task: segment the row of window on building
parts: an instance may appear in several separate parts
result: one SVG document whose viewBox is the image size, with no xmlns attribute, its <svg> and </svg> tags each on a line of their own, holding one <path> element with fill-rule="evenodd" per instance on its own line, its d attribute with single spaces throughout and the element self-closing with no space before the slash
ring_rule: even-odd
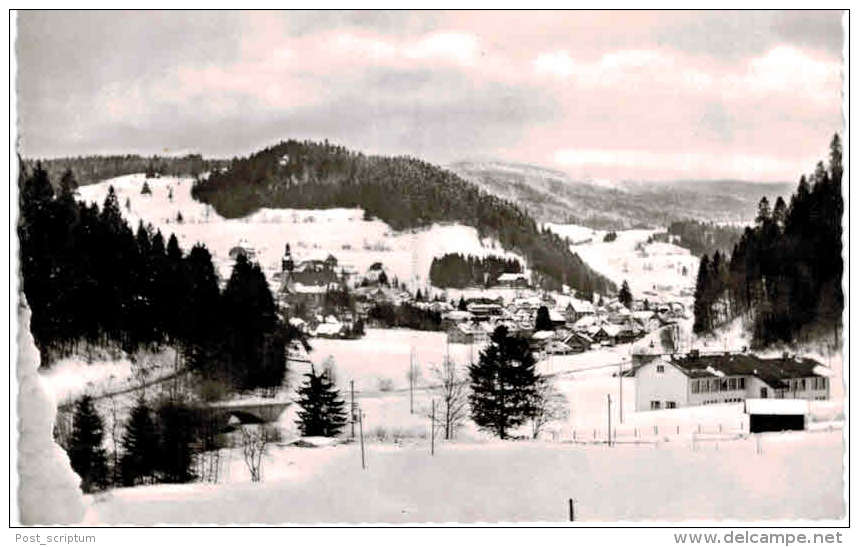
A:
<svg viewBox="0 0 859 547">
<path fill-rule="evenodd" d="M 700 403 L 703 405 L 708 405 L 730 403 L 739 403 L 744 401 L 744 399 L 739 397 L 727 397 L 729 398 L 717 399 L 713 399 L 705 400 Z"/>
<path fill-rule="evenodd" d="M 744 376 L 736 378 L 704 379 L 696 380 L 692 380 L 691 385 L 691 389 L 692 393 L 705 393 L 725 391 L 745 390 L 746 384 Z"/>
<path fill-rule="evenodd" d="M 806 378 L 788 380 L 789 390 L 792 391 L 805 391 L 808 383 L 810 390 L 822 390 L 827 388 L 827 378 L 823 377 L 816 377 L 814 378 L 810 378 L 807 384 Z"/>
<path fill-rule="evenodd" d="M 658 410 L 663 408 L 668 409 L 673 409 L 677 408 L 676 401 L 664 401 L 664 407 L 662 401 L 652 400 L 650 403 L 651 410 Z"/>
</svg>

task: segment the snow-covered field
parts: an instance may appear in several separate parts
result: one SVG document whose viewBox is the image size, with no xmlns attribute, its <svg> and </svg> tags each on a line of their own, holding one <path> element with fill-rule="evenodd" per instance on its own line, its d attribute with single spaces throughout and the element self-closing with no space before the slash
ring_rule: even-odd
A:
<svg viewBox="0 0 859 547">
<path fill-rule="evenodd" d="M 657 242 L 646 244 L 647 238 L 661 230 L 633 230 L 617 231 L 617 239 L 611 242 L 603 242 L 606 232 L 576 225 L 546 224 L 548 228 L 563 237 L 569 237 L 572 242 L 571 251 L 576 253 L 591 267 L 619 285 L 626 279 L 635 298 L 647 298 L 649 293 L 662 299 L 689 300 L 680 296 L 682 289 L 693 290 L 696 278 L 699 260 L 686 249 L 669 243 Z M 575 244 L 587 240 L 591 242 Z M 641 249 L 636 248 L 641 243 Z"/>
<path fill-rule="evenodd" d="M 115 189 L 123 215 L 135 230 L 140 219 L 161 229 L 165 239 L 174 232 L 186 253 L 196 242 L 204 243 L 213 254 L 221 278 L 229 277 L 232 262 L 228 256 L 230 249 L 244 240 L 256 250 L 259 262 L 269 278 L 280 269 L 284 246 L 290 243 L 295 259 L 323 258 L 332 252 L 342 264 L 352 265 L 361 275 L 376 261 L 382 262 L 388 272 L 413 287 L 425 285 L 433 258 L 448 253 L 460 253 L 478 256 L 492 255 L 517 257 L 503 250 L 497 242 L 488 239 L 480 240 L 475 228 L 459 225 L 435 225 L 427 229 L 398 233 L 380 220 L 364 221 L 362 209 L 301 210 L 297 209 L 262 209 L 249 216 L 237 219 L 224 219 L 209 206 L 194 200 L 191 194 L 192 179 L 165 177 L 148 180 L 152 195 L 140 194 L 145 178 L 141 173 L 112 179 L 79 188 L 80 200 L 102 204 L 111 185 Z M 175 222 L 179 212 L 184 218 L 182 224 Z M 172 187 L 173 199 L 169 200 L 169 192 Z M 130 200 L 130 211 L 126 207 L 126 200 Z"/>
<path fill-rule="evenodd" d="M 575 499 L 576 521 L 639 521 L 811 519 L 837 519 L 844 514 L 841 459 L 843 446 L 841 432 L 763 434 L 760 455 L 754 438 L 712 443 L 667 442 L 654 445 L 607 446 L 532 442 L 439 443 L 435 456 L 430 456 L 427 440 L 401 446 L 368 442 L 366 448 L 367 469 L 362 471 L 359 443 L 320 448 L 272 447 L 264 461 L 262 483 L 251 483 L 238 453 L 232 454 L 227 484 L 158 485 L 116 490 L 88 498 L 87 523 L 111 524 L 202 523 L 261 523 L 556 522 L 568 521 L 568 498 Z"/>
</svg>

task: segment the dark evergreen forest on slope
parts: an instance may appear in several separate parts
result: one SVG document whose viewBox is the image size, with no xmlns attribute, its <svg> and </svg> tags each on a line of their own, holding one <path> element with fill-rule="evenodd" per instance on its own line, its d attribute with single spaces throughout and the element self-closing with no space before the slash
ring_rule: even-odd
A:
<svg viewBox="0 0 859 547">
<path fill-rule="evenodd" d="M 753 341 L 758 347 L 780 342 L 802 342 L 826 336 L 837 345 L 841 328 L 844 299 L 842 288 L 843 261 L 842 254 L 842 218 L 844 207 L 842 192 L 842 147 L 839 135 L 831 140 L 828 166 L 819 161 L 812 175 L 802 177 L 788 205 L 780 196 L 772 206 L 766 197 L 761 198 L 755 226 L 746 229 L 728 257 L 718 251 L 711 257 L 705 254 L 701 260 L 695 291 L 695 332 L 704 333 L 711 331 L 725 321 L 741 315 L 748 316 L 753 326 Z"/>
<path fill-rule="evenodd" d="M 538 225 L 524 210 L 509 202 L 482 192 L 475 186 L 451 172 L 415 158 L 367 156 L 331 144 L 288 140 L 247 157 L 232 159 L 228 168 L 215 171 L 206 179 L 195 183 L 193 194 L 196 199 L 214 206 L 218 213 L 228 218 L 242 217 L 262 207 L 308 208 L 361 207 L 368 216 L 379 218 L 398 230 L 426 227 L 434 223 L 459 223 L 477 228 L 480 237 L 496 237 L 505 249 L 516 251 L 525 256 L 545 288 L 558 288 L 563 283 L 583 291 L 605 293 L 615 288 L 611 281 L 590 269 L 577 255 L 570 252 L 568 242 Z"/>
<path fill-rule="evenodd" d="M 26 159 L 22 162 L 28 170 L 34 170 L 37 163 L 46 171 L 50 181 L 54 183 L 55 190 L 59 190 L 59 182 L 64 173 L 69 171 L 74 172 L 77 184 L 83 186 L 100 182 L 110 178 L 137 173 L 145 173 L 152 178 L 159 175 L 174 176 L 195 176 L 227 164 L 225 160 L 205 159 L 199 154 L 190 154 L 182 156 L 142 156 L 134 154 L 126 155 L 96 156 L 84 156 L 48 159 Z"/>
<path fill-rule="evenodd" d="M 224 290 L 220 290 L 209 250 L 198 244 L 185 254 L 172 234 L 166 241 L 162 233 L 140 223 L 135 233 L 122 216 L 116 195 L 112 187 L 101 208 L 77 201 L 74 190 L 77 185 L 71 170 L 62 176 L 56 193 L 47 172 L 38 165 L 32 170 L 22 166 L 19 179 L 20 197 L 19 238 L 22 287 L 32 312 L 30 327 L 45 367 L 63 357 L 77 353 L 83 345 L 118 348 L 131 353 L 139 348 L 169 344 L 178 349 L 186 365 L 202 374 L 204 378 L 221 380 L 239 389 L 279 386 L 285 374 L 285 347 L 298 334 L 278 317 L 273 296 L 259 266 L 239 257 Z"/>
</svg>

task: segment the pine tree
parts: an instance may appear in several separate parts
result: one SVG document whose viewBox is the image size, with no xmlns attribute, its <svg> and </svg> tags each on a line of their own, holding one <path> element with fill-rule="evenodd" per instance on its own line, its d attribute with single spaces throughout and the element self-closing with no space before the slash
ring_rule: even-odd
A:
<svg viewBox="0 0 859 547">
<path fill-rule="evenodd" d="M 535 369 L 535 360 L 525 339 L 509 336 L 507 328 L 499 325 L 492 334 L 490 345 L 480 352 L 478 363 L 469 366 L 471 390 L 469 397 L 472 419 L 479 427 L 493 432 L 501 439 L 507 438 L 511 429 L 521 425 L 532 416 L 536 410 L 535 404 L 539 379 Z"/>
<path fill-rule="evenodd" d="M 151 195 L 152 193 L 149 185 L 147 180 L 145 180 L 142 187 L 141 192 L 142 195 Z"/>
<path fill-rule="evenodd" d="M 60 185 L 60 194 L 65 194 L 72 195 L 76 192 L 78 188 L 78 184 L 73 173 L 70 169 L 66 169 L 61 178 Z"/>
<path fill-rule="evenodd" d="M 694 296 L 694 315 L 693 332 L 698 334 L 711 331 L 711 311 L 709 297 L 710 277 L 711 271 L 709 258 L 705 253 L 700 260 Z"/>
<path fill-rule="evenodd" d="M 182 224 L 184 221 L 181 211 L 179 211 L 177 212 L 176 221 L 177 223 Z"/>
<path fill-rule="evenodd" d="M 545 306 L 540 306 L 537 311 L 534 330 L 537 331 L 553 330 L 553 326 L 550 317 L 548 308 Z"/>
<path fill-rule="evenodd" d="M 463 295 L 462 297 L 462 294 L 458 302 L 457 309 L 460 311 L 467 311 L 467 305 Z"/>
<path fill-rule="evenodd" d="M 628 282 L 625 279 L 622 284 L 621 288 L 618 294 L 618 301 L 628 309 L 631 309 L 633 298 Z"/>
<path fill-rule="evenodd" d="M 319 436 L 330 437 L 335 436 L 341 432 L 347 421 L 347 415 L 344 409 L 345 403 L 342 399 L 325 372 L 317 375 L 311 365 L 311 372 L 305 375 L 306 379 L 303 385 L 297 390 L 299 398 L 297 404 L 301 407 L 296 423 L 303 436 Z"/>
<path fill-rule="evenodd" d="M 120 474 L 123 482 L 127 487 L 152 480 L 159 466 L 159 440 L 156 428 L 152 419 L 151 410 L 143 398 L 141 396 L 131 411 L 122 440 L 123 454 L 120 463 Z"/>
<path fill-rule="evenodd" d="M 81 487 L 86 492 L 91 492 L 106 486 L 108 481 L 108 473 L 106 452 L 102 446 L 104 434 L 104 425 L 93 404 L 91 396 L 85 395 L 76 403 L 73 421 L 73 428 L 68 450 L 69 457 L 72 468 L 82 479 Z"/>
<path fill-rule="evenodd" d="M 286 332 L 277 317 L 274 300 L 267 281 L 258 264 L 251 264 L 244 255 L 239 254 L 222 297 L 223 309 L 224 356 L 227 360 L 227 370 L 238 387 L 247 388 L 280 386 L 285 374 L 285 360 Z"/>
</svg>

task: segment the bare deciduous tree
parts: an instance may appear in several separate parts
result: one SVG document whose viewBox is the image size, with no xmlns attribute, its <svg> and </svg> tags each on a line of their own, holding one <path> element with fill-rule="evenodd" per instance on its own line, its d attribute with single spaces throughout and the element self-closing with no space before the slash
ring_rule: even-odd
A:
<svg viewBox="0 0 859 547">
<path fill-rule="evenodd" d="M 249 470 L 252 482 L 261 482 L 262 458 L 265 453 L 271 437 L 269 430 L 261 425 L 241 426 L 242 442 L 242 451 L 245 462 Z"/>
<path fill-rule="evenodd" d="M 456 431 L 462 424 L 468 414 L 468 383 L 456 363 L 447 357 L 441 365 L 433 366 L 431 370 L 433 379 L 439 383 L 434 389 L 439 399 L 440 405 L 440 412 L 437 420 L 441 422 L 446 440 L 452 439 Z"/>
<path fill-rule="evenodd" d="M 549 422 L 566 420 L 570 416 L 569 404 L 565 396 L 557 390 L 553 383 L 548 378 L 544 378 L 539 382 L 535 405 L 535 411 L 531 419 L 532 431 L 532 438 L 537 439 L 543 427 Z"/>
</svg>

